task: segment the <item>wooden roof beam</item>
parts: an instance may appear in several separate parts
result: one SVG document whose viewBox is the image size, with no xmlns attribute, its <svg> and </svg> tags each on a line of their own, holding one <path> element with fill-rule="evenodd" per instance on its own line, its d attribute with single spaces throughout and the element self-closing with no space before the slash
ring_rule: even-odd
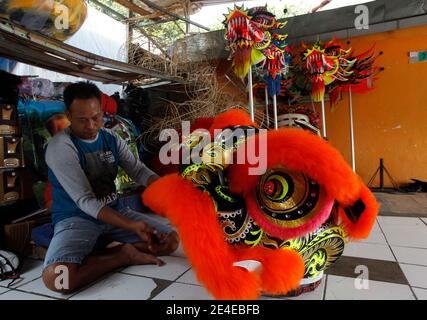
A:
<svg viewBox="0 0 427 320">
<path fill-rule="evenodd" d="M 142 67 L 133 66 L 125 63 L 93 54 L 39 34 L 29 32 L 21 27 L 3 19 L 0 19 L 0 53 L 8 56 L 15 55 L 14 60 L 34 64 L 39 61 L 44 64 L 48 68 L 55 70 L 54 67 L 59 68 L 69 68 L 67 73 L 74 72 L 85 73 L 82 69 L 86 66 L 92 67 L 87 74 L 89 76 L 103 77 L 105 80 L 109 79 L 116 83 L 119 79 L 128 80 L 148 76 L 170 81 L 185 82 L 185 80 L 181 77 L 172 76 L 163 72 Z M 28 61 L 28 54 L 36 61 Z"/>
<path fill-rule="evenodd" d="M 122 20 L 126 18 L 125 16 L 97 0 L 89 0 L 89 2 L 99 6 L 104 13 L 116 20 Z"/>
<path fill-rule="evenodd" d="M 174 17 L 180 20 L 184 21 L 188 23 L 196 26 L 207 31 L 210 31 L 210 29 L 189 19 L 186 18 L 171 12 L 164 8 L 148 0 L 138 0 L 145 4 L 149 7 L 158 11 L 162 12 L 167 15 Z M 122 1 L 124 0 L 119 0 Z"/>
<path fill-rule="evenodd" d="M 113 0 L 116 2 L 125 7 L 131 11 L 142 16 L 152 15 L 152 12 L 146 10 L 128 0 Z M 155 20 L 157 20 L 156 19 L 152 19 Z M 160 18 L 156 18 L 158 19 Z"/>
<path fill-rule="evenodd" d="M 170 59 L 170 58 L 167 52 L 163 49 L 161 45 L 156 42 L 155 40 L 150 37 L 149 36 L 146 31 L 142 29 L 144 27 L 149 25 L 139 26 L 136 22 L 133 26 L 133 27 L 140 32 L 156 46 L 163 54 L 166 58 Z M 123 15 L 107 7 L 98 1 L 96 0 L 89 0 L 92 2 L 99 5 L 107 11 L 111 12 L 111 14 L 113 14 L 124 21 L 128 19 Z M 154 22 L 150 25 L 172 21 L 175 21 L 174 18 L 167 21 L 162 20 Z"/>
</svg>

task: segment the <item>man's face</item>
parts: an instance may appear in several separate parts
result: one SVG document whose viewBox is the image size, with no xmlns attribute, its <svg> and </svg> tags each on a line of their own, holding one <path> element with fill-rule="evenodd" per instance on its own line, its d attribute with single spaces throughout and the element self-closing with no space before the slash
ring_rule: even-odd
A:
<svg viewBox="0 0 427 320">
<path fill-rule="evenodd" d="M 91 140 L 95 139 L 97 135 L 100 128 L 103 127 L 103 114 L 99 100 L 95 97 L 88 99 L 74 99 L 69 109 L 66 113 L 71 123 L 70 127 L 73 133 L 78 137 L 82 139 Z"/>
</svg>

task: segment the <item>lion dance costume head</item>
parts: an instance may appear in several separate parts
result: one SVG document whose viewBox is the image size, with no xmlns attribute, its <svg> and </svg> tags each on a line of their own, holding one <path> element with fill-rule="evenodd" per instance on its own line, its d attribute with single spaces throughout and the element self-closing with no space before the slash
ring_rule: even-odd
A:
<svg viewBox="0 0 427 320">
<path fill-rule="evenodd" d="M 216 299 L 257 299 L 261 294 L 276 295 L 296 295 L 302 292 L 312 290 L 320 283 L 324 270 L 338 259 L 344 250 L 344 246 L 349 240 L 367 238 L 374 223 L 379 207 L 372 193 L 354 173 L 341 156 L 328 142 L 307 131 L 285 128 L 269 131 L 259 130 L 245 111 L 234 109 L 219 115 L 211 121 L 208 130 L 196 130 L 181 143 L 181 147 L 195 151 L 202 161 L 182 161 L 179 173 L 164 176 L 147 188 L 143 195 L 143 200 L 153 211 L 170 219 L 179 232 L 185 252 L 199 280 Z M 264 170 L 257 170 L 248 150 L 254 151 L 264 163 Z M 196 149 L 207 136 L 214 134 L 213 139 L 202 148 Z"/>
</svg>

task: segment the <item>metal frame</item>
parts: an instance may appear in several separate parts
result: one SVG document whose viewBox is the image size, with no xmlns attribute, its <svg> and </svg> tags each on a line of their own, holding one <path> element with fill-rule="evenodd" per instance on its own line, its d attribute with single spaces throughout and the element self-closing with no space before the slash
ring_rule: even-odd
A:
<svg viewBox="0 0 427 320">
<path fill-rule="evenodd" d="M 148 0 L 138 0 L 143 3 L 149 7 L 155 10 L 163 13 L 170 16 L 196 26 L 207 31 L 210 31 L 210 29 L 204 26 L 179 15 L 171 12 L 164 8 Z M 141 15 L 142 16 L 151 15 L 152 13 L 127 0 L 113 0 L 116 2 L 127 8 L 132 11 Z M 153 20 L 159 20 L 159 18 L 153 18 L 155 17 L 149 19 Z"/>
<path fill-rule="evenodd" d="M 138 0 L 145 4 L 149 7 L 156 10 L 164 13 L 170 16 L 174 17 L 178 19 L 194 25 L 198 27 L 207 31 L 210 31 L 210 29 L 206 27 L 191 20 L 176 14 L 168 11 L 168 10 L 148 0 Z"/>
<path fill-rule="evenodd" d="M 116 2 L 125 7 L 131 11 L 142 16 L 150 15 L 153 13 L 151 12 L 146 10 L 137 5 L 131 1 L 125 0 L 113 0 Z M 157 20 L 160 18 L 152 18 L 152 20 Z"/>
<path fill-rule="evenodd" d="M 97 5 L 101 7 L 104 12 L 105 13 L 112 18 L 117 20 L 122 19 L 122 20 L 127 18 L 122 14 L 109 7 L 102 3 L 96 0 L 88 0 L 88 1 Z"/>
<path fill-rule="evenodd" d="M 185 82 L 183 78 L 172 76 L 158 71 L 131 65 L 125 63 L 93 54 L 37 33 L 29 32 L 27 30 L 4 19 L 0 19 L 0 55 L 14 60 L 33 65 L 54 71 L 105 83 L 114 83 L 121 84 L 133 80 L 149 77 L 183 83 Z"/>
<path fill-rule="evenodd" d="M 136 29 L 142 34 L 157 47 L 157 48 L 166 58 L 170 58 L 169 54 L 163 49 L 161 45 L 158 44 L 155 40 L 150 37 L 146 31 L 141 28 L 144 27 L 156 24 L 173 21 L 174 20 L 158 20 L 148 25 L 140 26 L 137 24 L 133 24 L 132 27 Z M 134 18 L 127 18 L 122 14 L 108 7 L 96 0 L 88 0 L 100 6 L 109 13 L 109 16 L 114 15 L 120 19 L 114 18 L 117 20 L 127 21 L 134 20 Z"/>
</svg>

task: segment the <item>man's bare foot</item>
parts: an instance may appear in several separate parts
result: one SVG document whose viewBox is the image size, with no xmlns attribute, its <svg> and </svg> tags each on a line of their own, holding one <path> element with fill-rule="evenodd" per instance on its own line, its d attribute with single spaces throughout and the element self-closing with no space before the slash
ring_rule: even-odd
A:
<svg viewBox="0 0 427 320">
<path fill-rule="evenodd" d="M 174 231 L 168 234 L 159 234 L 154 237 L 152 237 L 150 243 L 142 242 L 133 243 L 132 245 L 141 252 L 149 254 L 155 256 L 167 256 L 171 254 L 178 248 L 180 240 L 178 234 Z"/>
<path fill-rule="evenodd" d="M 165 256 L 169 255 L 175 251 L 178 248 L 179 244 L 179 238 L 178 234 L 174 231 L 168 234 L 161 234 L 156 237 L 157 238 L 152 240 L 150 245 L 148 248 L 150 253 L 156 256 Z"/>
<path fill-rule="evenodd" d="M 166 265 L 165 264 L 165 262 L 158 258 L 150 254 L 149 254 L 142 252 L 136 248 L 131 244 L 125 244 L 120 248 L 120 252 L 128 259 L 130 265 L 141 265 L 154 264 L 160 266 Z"/>
</svg>

